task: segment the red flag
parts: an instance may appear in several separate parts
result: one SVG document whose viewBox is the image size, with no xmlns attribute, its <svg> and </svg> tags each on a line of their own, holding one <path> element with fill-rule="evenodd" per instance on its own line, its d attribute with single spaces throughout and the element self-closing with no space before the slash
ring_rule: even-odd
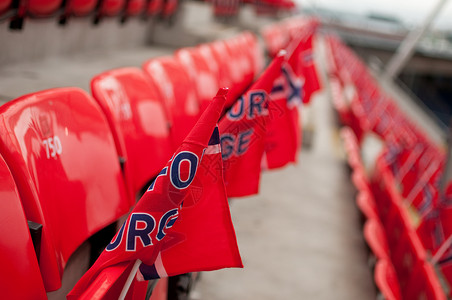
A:
<svg viewBox="0 0 452 300">
<path fill-rule="evenodd" d="M 265 150 L 265 154 L 263 162 L 264 166 L 270 169 L 282 167 L 291 162 L 296 162 L 297 152 L 301 143 L 301 132 L 299 122 L 299 113 L 298 109 L 301 104 L 301 94 L 302 84 L 301 79 L 297 78 L 293 72 L 289 64 L 284 63 L 281 68 L 281 76 L 276 80 L 270 95 L 269 107 L 270 117 L 267 126 L 267 130 Z"/>
<path fill-rule="evenodd" d="M 158 258 L 154 265 L 150 266 L 142 264 L 140 268 L 141 276 L 146 280 L 192 272 L 214 270 L 226 267 L 243 267 L 237 247 L 235 233 L 230 216 L 228 203 L 223 178 L 223 168 L 218 128 L 216 128 L 205 152 L 195 178 L 191 184 L 192 196 L 184 200 L 179 218 L 165 238 Z"/>
<path fill-rule="evenodd" d="M 289 57 L 289 62 L 295 72 L 298 76 L 303 76 L 305 80 L 303 87 L 303 103 L 309 103 L 311 98 L 312 94 L 321 88 L 317 73 L 313 55 L 313 49 L 312 45 L 313 35 L 314 32 L 312 30 L 299 35 L 301 38 L 297 40 L 293 40 L 293 43 L 297 43 L 290 58 Z"/>
<path fill-rule="evenodd" d="M 183 230 L 177 234 L 173 233 L 173 228 L 179 228 L 178 219 L 184 220 L 184 206 L 194 206 L 195 202 L 204 203 L 200 199 L 206 196 L 221 196 L 222 191 L 214 191 L 215 187 L 221 188 L 221 175 L 216 186 L 205 190 L 211 193 L 199 193 L 198 189 L 191 183 L 197 182 L 200 187 L 211 183 L 200 183 L 201 177 L 195 180 L 198 169 L 202 165 L 203 155 L 211 156 L 208 146 L 210 138 L 224 106 L 226 90 L 222 88 L 203 114 L 195 126 L 167 164 L 160 173 L 137 204 L 119 231 L 94 264 L 75 286 L 67 297 L 71 299 L 79 299 L 84 297 L 83 293 L 91 288 L 91 284 L 96 281 L 98 276 L 103 274 L 106 268 L 118 268 L 122 271 L 134 264 L 138 260 L 148 265 L 153 265 L 157 258 L 162 258 L 161 251 L 169 250 L 171 243 L 175 244 L 184 241 Z M 229 214 L 222 219 L 224 225 L 229 226 L 233 225 L 228 220 Z M 212 202 L 218 201 L 225 212 L 224 200 L 211 198 Z M 236 265 L 227 266 L 241 266 L 240 259 Z M 193 213 L 188 212 L 188 220 Z M 230 249 L 236 249 L 233 244 Z M 215 267 L 225 267 L 216 264 Z M 228 228 L 228 232 L 234 231 Z M 239 253 L 232 251 L 235 255 Z M 102 288 L 106 288 L 105 284 Z"/>
<path fill-rule="evenodd" d="M 281 73 L 281 65 L 284 59 L 284 53 L 275 58 L 265 71 L 243 96 L 237 100 L 232 107 L 221 120 L 219 124 L 221 139 L 222 154 L 225 168 L 224 174 L 227 193 L 229 197 L 238 197 L 256 194 L 258 191 L 261 167 L 261 161 L 264 151 L 266 131 L 266 124 L 269 118 L 268 105 L 268 96 L 273 86 L 275 80 Z"/>
</svg>

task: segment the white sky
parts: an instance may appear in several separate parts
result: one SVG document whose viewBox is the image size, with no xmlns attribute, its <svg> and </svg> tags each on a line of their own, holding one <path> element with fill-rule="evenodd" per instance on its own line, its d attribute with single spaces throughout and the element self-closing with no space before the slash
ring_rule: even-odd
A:
<svg viewBox="0 0 452 300">
<path fill-rule="evenodd" d="M 378 12 L 396 16 L 404 22 L 411 24 L 422 22 L 433 8 L 436 4 L 438 0 L 296 0 L 297 2 L 306 7 L 315 5 L 319 7 L 323 7 L 337 10 L 353 12 L 354 13 L 365 14 L 369 12 Z M 452 31 L 452 0 L 448 0 L 439 14 L 434 24 L 434 27 L 448 28 Z"/>
</svg>

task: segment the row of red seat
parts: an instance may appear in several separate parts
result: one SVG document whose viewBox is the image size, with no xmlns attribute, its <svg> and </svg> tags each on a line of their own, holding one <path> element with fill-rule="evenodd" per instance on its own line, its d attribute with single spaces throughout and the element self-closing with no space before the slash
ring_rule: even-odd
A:
<svg viewBox="0 0 452 300">
<path fill-rule="evenodd" d="M 260 32 L 265 42 L 267 51 L 268 51 L 270 56 L 273 57 L 277 54 L 280 49 L 286 49 L 292 40 L 296 40 L 298 36 L 303 35 L 307 32 L 315 31 L 319 24 L 319 20 L 315 18 L 307 17 L 299 18 L 301 17 L 294 17 L 292 18 L 287 18 L 282 21 L 277 23 L 273 23 L 266 26 Z"/>
<path fill-rule="evenodd" d="M 406 208 L 400 195 L 394 185 L 394 179 L 389 168 L 384 162 L 384 156 L 380 156 L 378 167 L 369 179 L 360 156 L 360 150 L 358 142 L 352 130 L 348 127 L 344 127 L 340 133 L 344 140 L 352 172 L 352 180 L 358 191 L 356 202 L 360 210 L 365 217 L 363 232 L 365 239 L 377 261 L 374 270 L 375 282 L 385 299 L 446 299 L 445 292 L 439 278 L 436 273 L 435 267 L 428 259 L 428 254 L 412 225 L 411 216 Z M 386 211 L 387 216 L 383 217 L 382 211 Z"/>
<path fill-rule="evenodd" d="M 438 248 L 429 247 L 427 242 L 435 235 L 433 230 L 420 231 L 428 220 L 427 216 L 443 207 L 442 199 L 439 194 L 439 182 L 445 159 L 444 152 L 425 135 L 405 114 L 388 95 L 383 92 L 366 67 L 349 49 L 336 38 L 329 36 L 327 39 L 330 51 L 329 60 L 329 74 L 333 103 L 343 124 L 347 126 L 342 132 L 350 164 L 353 170 L 352 180 L 358 191 L 357 204 L 367 221 L 364 226 L 364 237 L 378 260 L 375 269 L 375 281 L 386 299 L 446 299 L 446 293 L 450 290 L 442 284 L 450 280 L 445 272 L 436 273 L 445 269 L 430 257 Z M 361 159 L 361 145 L 364 138 L 370 135 L 378 136 L 384 144 L 384 150 L 377 159 L 375 168 L 372 173 L 368 173 Z"/>
<path fill-rule="evenodd" d="M 11 23 L 10 27 L 13 29 L 21 29 L 24 18 L 29 17 L 42 18 L 56 16 L 60 17 L 60 23 L 64 24 L 68 18 L 75 17 L 82 17 L 94 15 L 96 22 L 105 17 L 121 16 L 124 19 L 140 15 L 151 16 L 160 16 L 164 18 L 171 17 L 176 11 L 180 0 L 71 0 L 67 1 L 59 0 L 19 0 L 17 3 L 12 0 L 0 0 L 0 19 L 10 19 Z"/>
<path fill-rule="evenodd" d="M 255 36 L 246 32 L 230 39 L 178 50 L 173 56 L 155 58 L 145 62 L 142 68 L 121 68 L 102 73 L 92 79 L 92 96 L 77 88 L 61 88 L 38 92 L 21 97 L 0 107 L 0 117 L 3 129 L 0 138 L 0 173 L 3 177 L 1 189 L 6 196 L 0 218 L 4 233 L 0 242 L 2 270 L 0 274 L 5 299 L 45 299 L 46 292 L 59 289 L 67 261 L 77 248 L 92 235 L 127 213 L 140 193 L 158 173 L 191 128 L 218 88 L 229 83 L 231 87 L 230 104 L 248 87 L 262 67 L 262 55 Z M 28 230 L 27 220 L 37 227 L 33 241 Z M 26 281 L 27 289 L 22 288 Z"/>
<path fill-rule="evenodd" d="M 234 17 L 238 15 L 240 9 L 243 4 L 252 4 L 257 15 L 269 15 L 274 16 L 281 12 L 288 12 L 294 10 L 296 6 L 292 0 L 205 0 L 212 3 L 214 15 L 218 17 Z"/>
</svg>

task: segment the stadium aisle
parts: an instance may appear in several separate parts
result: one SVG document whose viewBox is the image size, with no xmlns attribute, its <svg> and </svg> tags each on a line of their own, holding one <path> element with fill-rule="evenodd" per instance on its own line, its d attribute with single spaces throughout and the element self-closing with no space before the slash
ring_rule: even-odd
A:
<svg viewBox="0 0 452 300">
<path fill-rule="evenodd" d="M 232 200 L 231 211 L 240 249 L 245 268 L 223 270 L 212 272 L 204 272 L 196 287 L 192 299 L 212 300 L 235 299 L 245 300 L 250 299 L 341 299 L 348 300 L 375 299 L 375 290 L 372 279 L 372 272 L 367 262 L 367 250 L 362 236 L 359 212 L 354 201 L 354 191 L 342 152 L 333 112 L 326 88 L 322 94 L 318 94 L 313 101 L 311 110 L 314 129 L 312 147 L 301 151 L 298 165 L 287 167 L 277 171 L 263 173 L 260 194 L 254 197 Z"/>
</svg>

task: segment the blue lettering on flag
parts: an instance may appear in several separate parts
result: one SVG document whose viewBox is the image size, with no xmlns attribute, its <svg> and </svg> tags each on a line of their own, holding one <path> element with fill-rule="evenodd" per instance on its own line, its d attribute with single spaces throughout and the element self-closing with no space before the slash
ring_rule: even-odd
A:
<svg viewBox="0 0 452 300">
<path fill-rule="evenodd" d="M 154 187 L 155 184 L 159 176 L 166 176 L 167 174 L 168 167 L 164 167 L 166 168 L 163 168 L 151 184 L 147 190 L 148 191 L 153 191 Z"/>
<path fill-rule="evenodd" d="M 136 251 L 136 245 L 137 237 L 141 242 L 144 248 L 145 247 L 152 245 L 152 240 L 150 236 L 151 232 L 155 229 L 155 220 L 153 216 L 149 214 L 145 213 L 132 213 L 130 217 L 129 226 L 127 234 L 127 240 L 126 251 Z M 138 228 L 138 223 L 143 223 L 145 226 L 142 228 Z"/>
<path fill-rule="evenodd" d="M 106 250 L 107 251 L 112 251 L 116 249 L 120 244 L 122 240 L 123 236 L 123 234 L 126 222 L 121 227 L 116 237 L 107 245 Z"/>
<path fill-rule="evenodd" d="M 272 94 L 284 91 L 284 86 L 283 84 L 280 84 L 273 86 L 271 91 L 271 95 Z"/>
<path fill-rule="evenodd" d="M 302 102 L 302 88 L 301 84 L 297 83 L 297 82 L 296 78 L 293 78 L 294 76 L 290 74 L 288 70 L 286 68 L 282 67 L 282 72 L 287 81 L 288 85 L 288 88 L 287 103 L 289 106 L 293 104 L 295 105 Z"/>
<path fill-rule="evenodd" d="M 239 134 L 237 144 L 237 156 L 241 155 L 247 151 L 249 147 L 250 139 L 251 134 L 252 136 L 253 130 L 252 128 L 248 130 Z"/>
<path fill-rule="evenodd" d="M 241 132 L 237 136 L 230 134 L 225 134 L 221 135 L 221 151 L 223 160 L 228 160 L 232 155 L 239 156 L 244 154 L 248 149 L 251 141 L 251 137 L 255 129 L 252 128 Z"/>
<path fill-rule="evenodd" d="M 243 116 L 245 108 L 244 110 L 244 107 L 245 103 L 244 98 L 245 97 L 241 96 L 228 112 L 227 115 L 230 119 L 235 121 L 239 120 Z"/>
<path fill-rule="evenodd" d="M 170 179 L 173 186 L 178 189 L 184 189 L 188 187 L 194 179 L 198 165 L 199 160 L 196 154 L 188 151 L 182 151 L 177 154 L 174 158 L 171 165 L 170 174 Z M 183 180 L 180 173 L 180 167 L 183 161 L 187 161 L 189 164 L 189 175 L 187 179 Z"/>
<path fill-rule="evenodd" d="M 165 213 L 159 221 L 158 232 L 156 236 L 157 240 L 159 241 L 164 238 L 166 234 L 165 230 L 171 228 L 174 224 L 178 217 L 178 209 L 176 208 Z"/>
<path fill-rule="evenodd" d="M 250 93 L 250 99 L 249 114 L 248 119 L 253 119 L 253 118 L 258 116 L 263 115 L 265 107 L 266 101 L 266 93 L 263 91 L 258 91 L 256 92 Z"/>
<path fill-rule="evenodd" d="M 230 134 L 222 134 L 220 139 L 222 156 L 223 160 L 226 160 L 230 158 L 233 154 L 234 150 L 234 146 L 235 136 L 234 136 Z"/>
</svg>

